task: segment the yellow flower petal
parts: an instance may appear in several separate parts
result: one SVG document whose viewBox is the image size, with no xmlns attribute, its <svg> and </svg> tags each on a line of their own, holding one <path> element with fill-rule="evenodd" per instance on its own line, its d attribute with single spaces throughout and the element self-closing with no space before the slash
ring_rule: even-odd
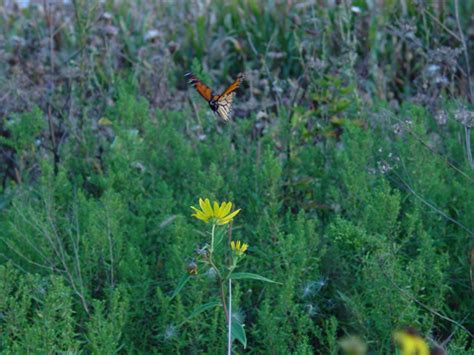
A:
<svg viewBox="0 0 474 355">
<path fill-rule="evenodd" d="M 218 218 L 225 217 L 225 208 L 227 204 L 226 202 L 222 202 L 219 208 L 219 214 Z"/>
<path fill-rule="evenodd" d="M 219 219 L 217 222 L 218 225 L 224 225 L 229 223 L 232 219 Z"/>
<path fill-rule="evenodd" d="M 209 199 L 206 199 L 205 201 L 206 211 L 210 217 L 214 216 L 214 213 Z"/>
<path fill-rule="evenodd" d="M 221 213 L 219 205 L 217 201 L 214 201 L 213 208 L 213 212 L 215 217 L 218 218 L 220 217 L 220 211 Z"/>
<path fill-rule="evenodd" d="M 220 216 L 225 217 L 231 210 L 232 206 L 232 202 L 228 202 L 223 208 L 222 215 Z"/>
<path fill-rule="evenodd" d="M 209 218 L 214 216 L 214 215 L 209 199 L 205 199 L 205 200 L 200 199 L 200 204 L 201 208 L 203 211 Z"/>
<path fill-rule="evenodd" d="M 226 217 L 227 218 L 232 218 L 236 216 L 241 210 L 242 209 L 239 209 L 235 211 L 231 213 L 231 214 Z"/>
<path fill-rule="evenodd" d="M 219 225 L 224 225 L 230 222 L 240 211 L 240 209 L 229 214 L 232 208 L 232 202 L 222 202 L 220 206 L 218 202 L 214 201 L 211 206 L 211 201 L 207 198 L 205 199 L 199 198 L 199 205 L 201 210 L 193 206 L 190 206 L 195 213 L 193 216 L 206 222 L 206 224 L 210 220 Z"/>
<path fill-rule="evenodd" d="M 205 221 L 207 223 L 209 218 L 200 211 L 192 215 L 193 216 L 198 219 Z"/>
<path fill-rule="evenodd" d="M 199 204 L 202 210 L 204 210 L 204 200 L 201 198 L 199 198 Z"/>
<path fill-rule="evenodd" d="M 398 331 L 394 333 L 394 339 L 396 343 L 398 343 L 403 355 L 409 355 L 413 354 L 424 355 L 429 355 L 429 348 L 427 344 L 424 339 L 417 335 L 406 333 L 408 332 L 401 330 L 403 331 Z"/>
<path fill-rule="evenodd" d="M 221 219 L 221 223 L 224 224 L 225 224 L 231 221 L 233 218 L 234 217 L 239 213 L 241 209 L 238 209 L 227 216 Z"/>
<path fill-rule="evenodd" d="M 191 215 L 199 219 L 203 220 L 207 222 L 208 217 L 204 214 L 204 212 L 200 210 L 193 206 L 189 206 L 194 210 L 195 213 Z"/>
<path fill-rule="evenodd" d="M 235 255 L 239 257 L 240 256 L 243 254 L 244 254 L 248 247 L 248 243 L 244 243 L 239 240 L 237 241 L 231 241 L 231 248 Z"/>
</svg>

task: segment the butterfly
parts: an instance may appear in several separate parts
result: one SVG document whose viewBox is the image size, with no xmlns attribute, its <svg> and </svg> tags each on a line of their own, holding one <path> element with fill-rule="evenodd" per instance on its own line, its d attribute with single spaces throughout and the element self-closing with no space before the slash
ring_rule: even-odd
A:
<svg viewBox="0 0 474 355">
<path fill-rule="evenodd" d="M 226 121 L 229 120 L 232 114 L 232 105 L 233 99 L 235 95 L 235 90 L 239 87 L 242 82 L 244 78 L 244 74 L 239 74 L 234 82 L 230 85 L 219 95 L 214 95 L 212 89 L 207 86 L 201 81 L 194 76 L 191 72 L 188 73 L 184 76 L 189 79 L 189 84 L 193 85 L 198 92 L 208 103 L 212 111 L 216 113 L 219 117 Z"/>
</svg>

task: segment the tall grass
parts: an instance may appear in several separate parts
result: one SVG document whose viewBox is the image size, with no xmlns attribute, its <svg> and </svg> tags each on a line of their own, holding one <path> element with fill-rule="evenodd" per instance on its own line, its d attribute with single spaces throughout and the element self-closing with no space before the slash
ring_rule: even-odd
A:
<svg viewBox="0 0 474 355">
<path fill-rule="evenodd" d="M 172 293 L 203 238 L 189 209 L 199 197 L 231 201 L 243 209 L 232 227 L 233 239 L 247 241 L 250 246 L 242 266 L 248 271 L 267 276 L 283 285 L 245 281 L 233 284 L 233 315 L 246 325 L 247 350 L 234 343 L 234 352 L 285 354 L 338 353 L 340 338 L 356 334 L 372 353 L 393 353 L 392 331 L 408 326 L 416 329 L 431 345 L 456 354 L 473 353 L 473 296 L 474 178 L 468 151 L 473 117 L 469 87 L 469 64 L 473 62 L 470 15 L 474 9 L 470 2 L 448 3 L 436 0 L 428 5 L 417 2 L 272 2 L 215 0 L 210 2 L 76 1 L 67 4 L 42 2 L 21 10 L 7 2 L 0 5 L 0 61 L 0 179 L 0 348 L 4 353 L 53 352 L 223 353 L 227 346 L 225 315 L 215 308 L 193 314 L 218 292 L 209 274 L 187 284 L 175 298 Z M 187 86 L 183 75 L 190 69 L 216 91 L 225 87 L 242 70 L 248 79 L 237 93 L 234 120 L 227 124 L 217 121 L 204 101 Z"/>
</svg>

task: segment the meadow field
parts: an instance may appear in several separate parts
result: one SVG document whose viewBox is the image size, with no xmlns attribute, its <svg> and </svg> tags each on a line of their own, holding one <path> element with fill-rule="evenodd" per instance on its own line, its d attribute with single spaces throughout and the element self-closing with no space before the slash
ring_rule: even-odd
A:
<svg viewBox="0 0 474 355">
<path fill-rule="evenodd" d="M 226 354 L 230 338 L 233 354 L 419 354 L 461 354 L 474 354 L 474 57 L 474 2 L 457 0 L 209 0 L 177 1 L 128 0 L 0 1 L 0 354 L 150 354 Z M 233 97 L 233 117 L 226 122 L 215 114 L 184 75 L 189 72 L 220 93 L 242 73 L 246 76 Z"/>
</svg>

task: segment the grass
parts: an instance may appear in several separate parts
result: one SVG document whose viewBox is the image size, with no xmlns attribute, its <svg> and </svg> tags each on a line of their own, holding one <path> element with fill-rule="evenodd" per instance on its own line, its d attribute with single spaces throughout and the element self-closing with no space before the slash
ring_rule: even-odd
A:
<svg viewBox="0 0 474 355">
<path fill-rule="evenodd" d="M 132 353 L 222 353 L 227 350 L 227 322 L 220 306 L 220 287 L 205 264 L 198 262 L 199 273 L 174 293 L 191 261 L 200 259 L 194 252 L 207 242 L 207 230 L 190 216 L 200 197 L 232 202 L 242 210 L 232 225 L 232 238 L 250 244 L 239 270 L 276 280 L 277 284 L 245 279 L 232 281 L 232 317 L 245 326 L 247 348 L 234 341 L 233 353 L 350 353 L 350 346 L 371 353 L 394 353 L 393 331 L 413 328 L 431 347 L 457 354 L 472 354 L 474 327 L 472 316 L 473 294 L 474 180 L 471 149 L 472 106 L 470 65 L 473 61 L 470 15 L 474 8 L 469 2 L 386 2 L 373 5 L 363 1 L 335 5 L 330 2 L 259 2 L 254 0 L 168 3 L 77 0 L 67 4 L 39 2 L 21 10 L 7 2 L 0 5 L 0 61 L 0 200 L 0 351 L 7 353 L 41 352 Z M 217 121 L 202 98 L 187 84 L 183 74 L 190 70 L 218 92 L 243 71 L 247 79 L 237 93 L 234 119 L 228 123 Z M 216 252 L 217 261 L 224 263 L 230 254 L 225 243 Z"/>
</svg>

